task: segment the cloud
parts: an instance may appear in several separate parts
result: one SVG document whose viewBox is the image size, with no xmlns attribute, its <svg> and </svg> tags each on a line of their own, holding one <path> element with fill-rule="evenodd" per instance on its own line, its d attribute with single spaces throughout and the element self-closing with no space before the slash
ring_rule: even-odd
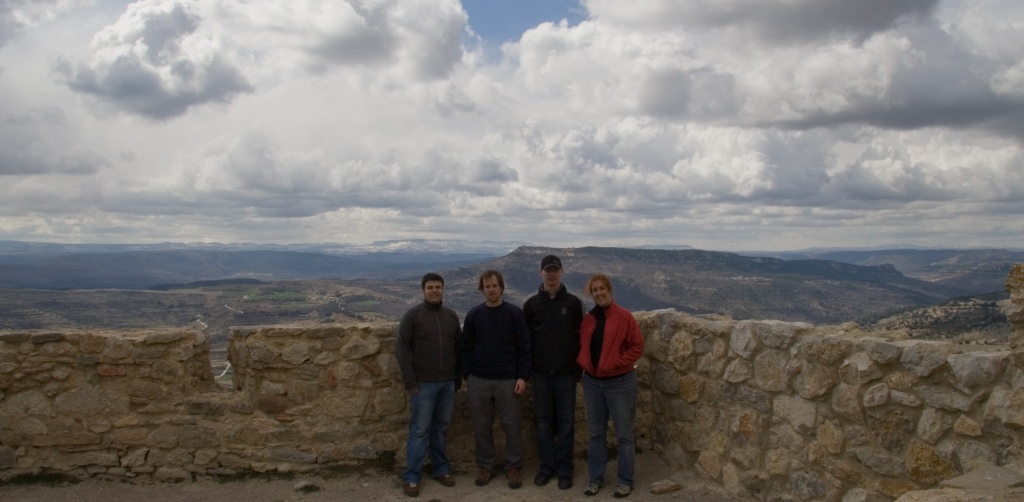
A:
<svg viewBox="0 0 1024 502">
<path fill-rule="evenodd" d="M 93 0 L 3 0 L 0 4 L 0 49 L 8 42 L 21 34 L 24 29 L 32 27 L 41 22 L 52 19 L 66 11 L 91 4 Z"/>
<path fill-rule="evenodd" d="M 9 114 L 0 124 L 0 177 L 23 175 L 42 175 L 57 174 L 78 176 L 93 174 L 108 164 L 107 160 L 93 149 L 81 144 L 69 144 L 49 138 L 40 133 L 42 129 L 51 128 L 66 134 L 66 129 L 70 126 L 63 111 L 56 108 L 49 107 L 32 109 L 23 114 Z"/>
<path fill-rule="evenodd" d="M 906 0 L 895 2 L 887 0 L 864 0 L 853 2 L 842 0 L 702 0 L 683 2 L 665 2 L 657 0 L 640 0 L 626 4 L 612 0 L 586 0 L 586 6 L 595 19 L 639 29 L 720 29 L 739 34 L 751 33 L 759 38 L 771 41 L 800 43 L 836 37 L 846 37 L 861 40 L 890 28 L 902 20 L 929 16 L 940 2 L 936 0 Z"/>
<path fill-rule="evenodd" d="M 300 71 L 318 74 L 340 68 L 391 70 L 398 79 L 431 80 L 445 78 L 462 59 L 461 35 L 467 17 L 457 2 L 348 0 L 336 2 L 283 2 L 279 0 L 242 1 L 238 0 L 143 0 L 130 4 L 123 16 L 93 37 L 90 60 L 79 63 L 61 57 L 52 70 L 59 82 L 76 92 L 93 97 L 114 108 L 158 120 L 177 118 L 195 107 L 205 105 L 227 106 L 242 95 L 254 93 L 259 85 L 273 86 L 300 61 Z"/>
<path fill-rule="evenodd" d="M 192 107 L 209 103 L 227 103 L 240 93 L 251 92 L 252 88 L 239 69 L 224 52 L 219 37 L 199 30 L 202 23 L 199 1 L 193 0 L 143 0 L 129 5 L 124 15 L 114 24 L 109 26 L 95 36 L 92 43 L 93 59 L 87 63 L 76 65 L 65 59 L 55 65 L 54 72 L 62 82 L 74 91 L 92 96 L 117 108 L 158 120 L 180 116 Z"/>
<path fill-rule="evenodd" d="M 67 8 L 20 23 L 0 55 L 0 166 L 5 235 L 147 236 L 216 236 L 219 240 L 368 240 L 468 235 L 563 245 L 681 243 L 720 249 L 781 248 L 852 243 L 971 241 L 970 235 L 1007 246 L 998 229 L 1016 225 L 1024 194 L 1024 29 L 1024 4 L 1012 0 L 868 2 L 742 0 L 671 2 L 584 1 L 590 17 L 577 23 L 538 23 L 503 45 L 500 55 L 484 52 L 468 30 L 466 12 L 456 0 L 354 0 L 291 2 L 280 0 L 124 0 L 89 9 Z"/>
</svg>

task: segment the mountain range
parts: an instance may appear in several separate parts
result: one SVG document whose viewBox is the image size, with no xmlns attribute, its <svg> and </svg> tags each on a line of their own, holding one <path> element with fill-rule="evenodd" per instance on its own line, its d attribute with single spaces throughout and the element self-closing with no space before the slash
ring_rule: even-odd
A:
<svg viewBox="0 0 1024 502">
<path fill-rule="evenodd" d="M 1024 251 L 980 249 L 942 250 L 927 249 L 811 250 L 757 256 L 676 246 L 672 249 L 607 248 L 602 247 L 544 248 L 515 243 L 417 240 L 376 242 L 368 245 L 333 244 L 271 245 L 239 244 L 66 245 L 0 241 L 0 297 L 8 298 L 1 327 L 26 326 L 19 318 L 31 319 L 30 326 L 46 326 L 46 319 L 70 319 L 62 305 L 72 301 L 82 316 L 66 322 L 80 326 L 128 315 L 102 305 L 115 305 L 130 296 L 142 302 L 134 309 L 150 319 L 172 319 L 182 323 L 198 314 L 241 297 L 261 299 L 266 316 L 251 318 L 248 322 L 288 322 L 288 315 L 328 317 L 344 311 L 357 316 L 375 311 L 391 317 L 419 298 L 419 278 L 425 271 L 440 271 L 446 278 L 446 303 L 462 314 L 481 300 L 475 281 L 480 271 L 491 267 L 504 272 L 507 300 L 520 304 L 540 286 L 539 263 L 544 254 L 559 254 L 565 266 L 564 283 L 579 296 L 588 275 L 602 271 L 612 277 L 616 301 L 633 310 L 672 308 L 688 313 L 827 323 L 879 319 L 888 313 L 939 304 L 953 298 L 987 294 L 997 302 L 1012 263 L 1024 261 Z M 89 295 L 88 290 L 129 290 L 101 295 Z M 134 295 L 131 290 L 161 291 L 166 294 Z M 120 318 L 117 326 L 148 321 Z M 291 303 L 276 311 L 275 301 L 285 298 Z"/>
</svg>

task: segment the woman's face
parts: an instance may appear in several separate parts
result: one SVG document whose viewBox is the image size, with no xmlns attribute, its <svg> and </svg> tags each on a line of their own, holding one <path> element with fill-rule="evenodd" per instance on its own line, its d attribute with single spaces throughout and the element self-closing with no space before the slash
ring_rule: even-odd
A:
<svg viewBox="0 0 1024 502">
<path fill-rule="evenodd" d="M 598 306 L 602 308 L 606 308 L 612 303 L 612 292 L 608 286 L 602 281 L 596 280 L 590 284 L 590 295 Z"/>
</svg>

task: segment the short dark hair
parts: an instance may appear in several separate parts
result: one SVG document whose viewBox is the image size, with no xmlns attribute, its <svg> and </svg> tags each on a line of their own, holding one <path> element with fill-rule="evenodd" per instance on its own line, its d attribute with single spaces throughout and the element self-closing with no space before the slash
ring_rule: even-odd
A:
<svg viewBox="0 0 1024 502">
<path fill-rule="evenodd" d="M 425 289 L 426 282 L 436 281 L 440 282 L 443 288 L 444 284 L 444 280 L 442 276 L 436 273 L 431 272 L 424 275 L 421 281 L 421 289 Z"/>
<path fill-rule="evenodd" d="M 495 270 L 486 270 L 481 273 L 478 282 L 478 289 L 483 292 L 484 286 L 484 282 L 486 278 L 492 277 L 496 278 L 500 287 L 503 292 L 505 288 L 504 280 L 501 273 Z"/>
</svg>

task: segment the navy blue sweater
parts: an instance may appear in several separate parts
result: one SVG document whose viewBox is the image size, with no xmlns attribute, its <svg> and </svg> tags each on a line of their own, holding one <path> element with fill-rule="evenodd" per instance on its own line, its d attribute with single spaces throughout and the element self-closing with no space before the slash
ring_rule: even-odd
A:
<svg viewBox="0 0 1024 502">
<path fill-rule="evenodd" d="M 463 374 L 467 377 L 471 375 L 486 379 L 496 380 L 511 379 L 529 379 L 531 371 L 531 349 L 530 336 L 523 311 L 519 307 L 504 301 L 498 307 L 490 307 L 483 303 L 474 307 L 466 314 L 461 341 L 461 360 Z"/>
</svg>

